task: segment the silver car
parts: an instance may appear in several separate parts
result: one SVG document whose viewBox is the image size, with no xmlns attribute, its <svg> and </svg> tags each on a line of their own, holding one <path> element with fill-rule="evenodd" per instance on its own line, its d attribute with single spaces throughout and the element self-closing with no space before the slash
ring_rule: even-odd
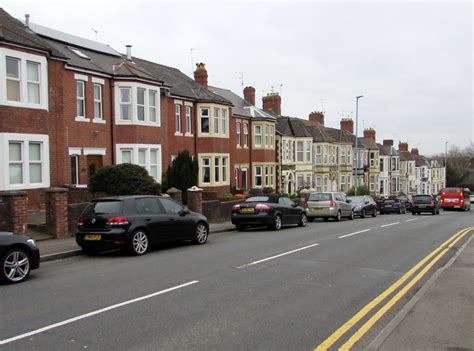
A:
<svg viewBox="0 0 474 351">
<path fill-rule="evenodd" d="M 312 222 L 316 218 L 323 218 L 324 222 L 332 218 L 336 221 L 340 221 L 343 216 L 352 220 L 355 217 L 351 203 L 346 198 L 345 194 L 340 192 L 315 192 L 310 194 L 307 204 L 308 208 L 308 213 L 307 215 L 308 221 Z"/>
</svg>

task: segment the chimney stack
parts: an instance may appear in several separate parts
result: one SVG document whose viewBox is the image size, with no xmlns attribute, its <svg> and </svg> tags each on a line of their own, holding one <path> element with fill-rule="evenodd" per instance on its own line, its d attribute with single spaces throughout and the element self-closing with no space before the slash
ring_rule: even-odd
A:
<svg viewBox="0 0 474 351">
<path fill-rule="evenodd" d="M 411 155 L 414 156 L 419 156 L 419 152 L 418 148 L 412 148 L 411 151 Z"/>
<path fill-rule="evenodd" d="M 386 139 L 384 140 L 383 141 L 383 145 L 386 146 L 393 146 L 394 141 L 391 139 Z"/>
<path fill-rule="evenodd" d="M 375 143 L 376 139 L 376 131 L 372 128 L 366 128 L 363 133 L 364 137 L 364 138 L 373 140 Z"/>
<path fill-rule="evenodd" d="M 309 114 L 309 120 L 315 122 L 319 123 L 324 126 L 324 113 L 322 112 L 318 112 L 314 111 Z"/>
<path fill-rule="evenodd" d="M 268 93 L 267 96 L 263 97 L 262 100 L 263 110 L 269 112 L 267 111 L 271 111 L 278 115 L 281 115 L 281 98 L 278 93 Z"/>
<path fill-rule="evenodd" d="M 340 128 L 343 130 L 345 130 L 353 134 L 354 132 L 353 126 L 354 124 L 352 119 L 350 118 L 342 118 L 340 122 Z"/>
<path fill-rule="evenodd" d="M 126 51 L 127 59 L 128 61 L 132 61 L 132 56 L 131 51 L 132 45 L 126 45 Z"/>
<path fill-rule="evenodd" d="M 402 151 L 407 152 L 408 150 L 408 143 L 406 142 L 399 142 L 398 149 L 400 151 Z"/>
<path fill-rule="evenodd" d="M 25 14 L 25 26 L 28 28 L 30 28 L 30 23 L 29 18 L 30 20 L 30 16 L 29 14 Z"/>
<path fill-rule="evenodd" d="M 197 83 L 201 85 L 206 89 L 208 88 L 208 76 L 206 68 L 204 63 L 196 63 L 196 69 L 194 73 L 194 78 Z"/>
<path fill-rule="evenodd" d="M 256 91 L 254 87 L 248 86 L 249 87 L 245 87 L 243 91 L 244 97 L 245 100 L 252 105 L 255 106 L 255 91 Z"/>
</svg>

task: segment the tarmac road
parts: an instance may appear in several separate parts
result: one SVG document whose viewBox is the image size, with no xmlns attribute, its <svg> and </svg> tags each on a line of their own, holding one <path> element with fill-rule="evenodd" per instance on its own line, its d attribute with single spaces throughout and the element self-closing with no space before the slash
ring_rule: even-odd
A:
<svg viewBox="0 0 474 351">
<path fill-rule="evenodd" d="M 44 263 L 27 282 L 12 286 L 1 286 L 0 350 L 293 350 L 312 350 L 329 339 L 331 350 L 340 347 L 391 298 L 401 290 L 402 286 L 363 316 L 359 322 L 336 338 L 333 333 L 400 279 L 411 269 L 450 238 L 460 239 L 447 248 L 416 283 L 411 276 L 404 284 L 414 283 L 354 344 L 354 349 L 364 349 L 416 292 L 435 270 L 447 262 L 456 248 L 461 246 L 469 235 L 453 235 L 474 224 L 474 212 L 443 212 L 438 216 L 387 215 L 363 219 L 309 223 L 306 228 L 289 227 L 277 232 L 264 229 L 222 233 L 210 236 L 209 242 L 203 246 L 181 244 L 159 248 L 142 257 L 129 257 L 115 252 L 92 257 L 78 256 Z"/>
</svg>

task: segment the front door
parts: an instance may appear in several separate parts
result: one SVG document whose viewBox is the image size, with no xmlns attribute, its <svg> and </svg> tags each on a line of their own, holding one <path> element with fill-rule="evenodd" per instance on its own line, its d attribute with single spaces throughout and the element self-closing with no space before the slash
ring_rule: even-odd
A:
<svg viewBox="0 0 474 351">
<path fill-rule="evenodd" d="M 100 155 L 87 155 L 87 163 L 88 177 L 90 180 L 90 177 L 94 175 L 97 171 L 101 169 L 103 165 L 102 162 L 102 156 Z"/>
</svg>

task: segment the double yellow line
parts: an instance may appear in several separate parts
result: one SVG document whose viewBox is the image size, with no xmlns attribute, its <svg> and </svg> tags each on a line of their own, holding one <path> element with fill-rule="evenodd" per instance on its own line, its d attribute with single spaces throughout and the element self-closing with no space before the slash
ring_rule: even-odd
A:
<svg viewBox="0 0 474 351">
<path fill-rule="evenodd" d="M 474 227 L 469 227 L 458 232 L 451 237 L 414 266 L 410 270 L 391 286 L 364 307 L 349 320 L 340 327 L 313 351 L 322 351 L 327 350 L 339 340 L 342 336 L 359 322 L 370 312 L 391 294 L 406 282 L 408 281 L 411 276 L 426 264 L 424 268 L 395 295 L 384 305 L 353 334 L 338 350 L 348 350 L 366 334 L 380 318 L 408 292 L 457 242 L 458 242 L 467 234 L 474 229 Z"/>
</svg>

